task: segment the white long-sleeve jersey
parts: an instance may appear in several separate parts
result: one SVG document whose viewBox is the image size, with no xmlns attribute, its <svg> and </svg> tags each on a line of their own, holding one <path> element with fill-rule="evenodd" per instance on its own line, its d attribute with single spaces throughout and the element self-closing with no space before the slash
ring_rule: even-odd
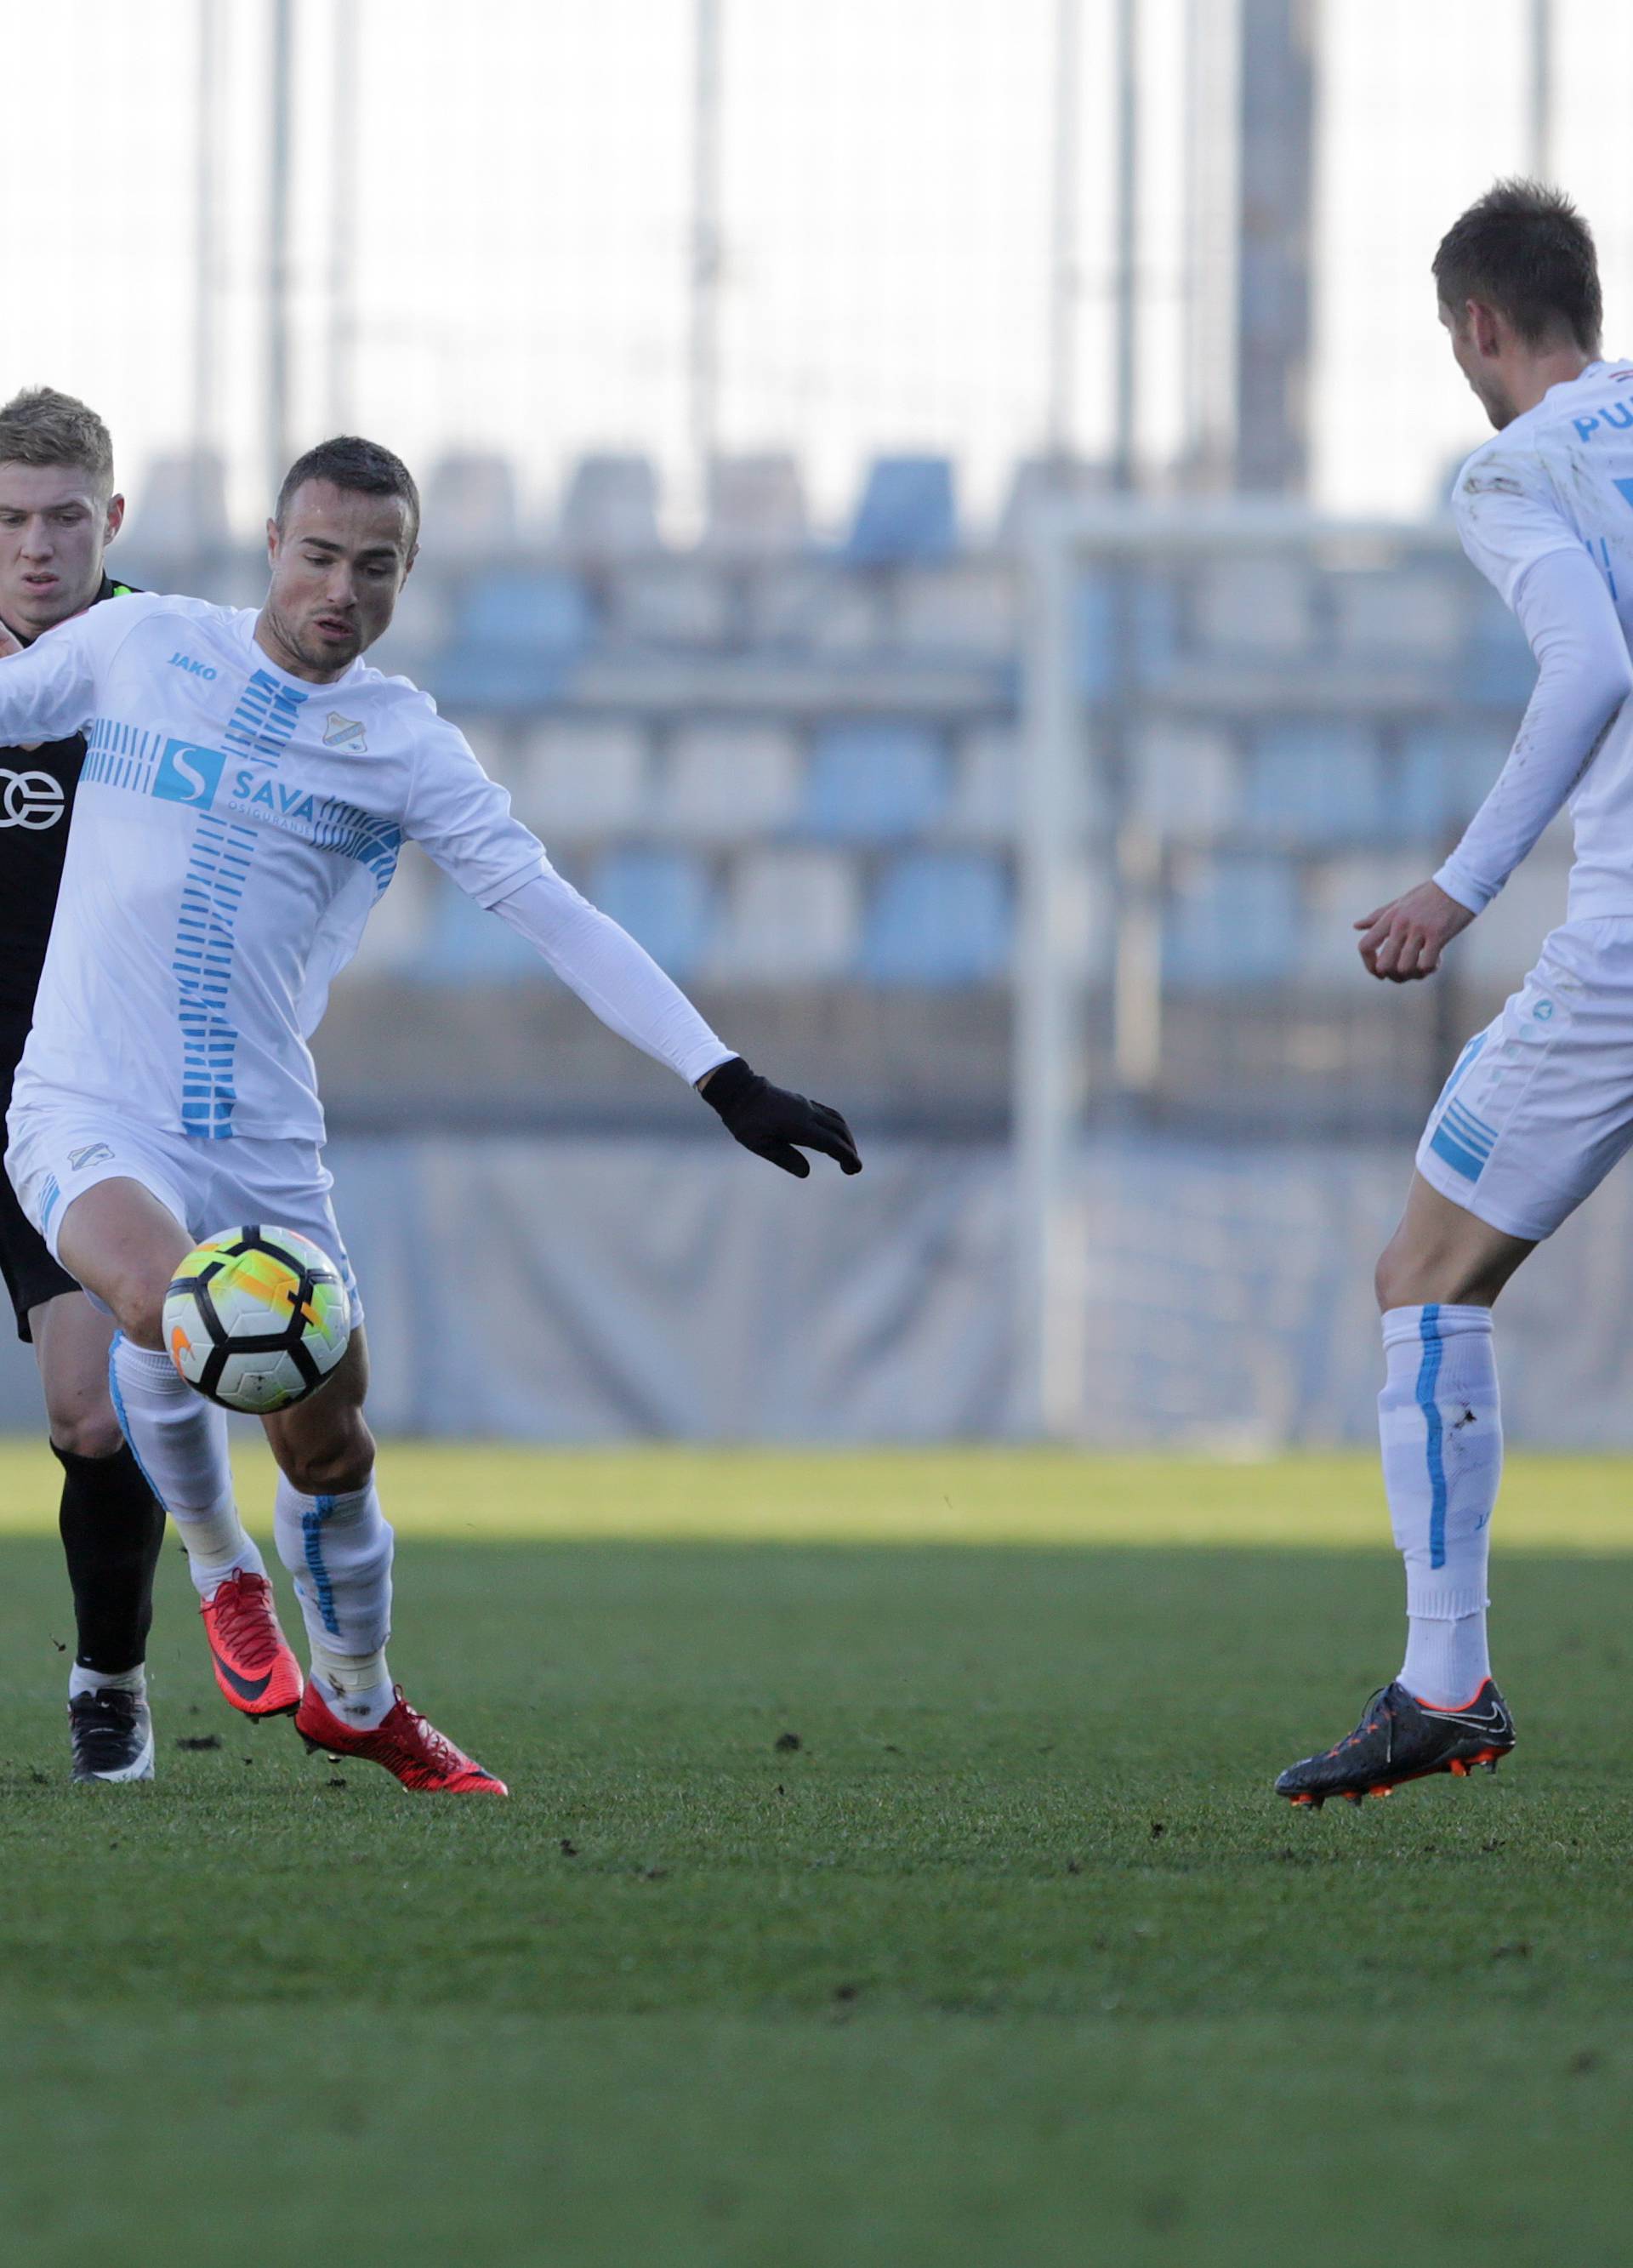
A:
<svg viewBox="0 0 1633 2268">
<path fill-rule="evenodd" d="M 1572 812 L 1576 855 L 1570 887 L 1570 918 L 1633 917 L 1633 362 L 1598 363 L 1559 385 L 1470 456 L 1459 474 L 1452 504 L 1465 550 L 1521 621 L 1540 666 L 1539 680 L 1507 763 L 1436 880 L 1460 902 L 1477 912 L 1490 901 L 1567 801 Z"/>
<path fill-rule="evenodd" d="M 85 733 L 87 745 L 54 925 L 13 1097 L 13 1116 L 44 1096 L 91 1100 L 162 1130 L 218 1141 L 237 1135 L 322 1140 L 323 1121 L 308 1041 L 408 839 L 418 842 L 461 889 L 509 919 L 607 1022 L 691 1081 L 728 1057 L 729 1051 L 636 943 L 565 884 L 462 738 L 421 691 L 358 660 L 335 682 L 318 686 L 282 671 L 254 641 L 255 614 L 182 597 L 136 595 L 81 615 L 0 665 L 0 745 Z"/>
</svg>

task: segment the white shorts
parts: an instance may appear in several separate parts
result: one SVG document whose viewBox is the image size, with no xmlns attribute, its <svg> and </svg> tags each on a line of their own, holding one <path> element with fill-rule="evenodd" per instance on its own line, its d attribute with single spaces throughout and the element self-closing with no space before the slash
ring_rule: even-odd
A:
<svg viewBox="0 0 1633 2268">
<path fill-rule="evenodd" d="M 1507 1235 L 1535 1241 L 1548 1237 L 1600 1182 L 1633 1143 L 1633 919 L 1601 917 L 1567 923 L 1547 938 L 1536 967 L 1490 1026 L 1468 1042 L 1431 1115 L 1416 1158 L 1418 1171 L 1440 1194 Z"/>
<path fill-rule="evenodd" d="M 73 1199 L 104 1180 L 125 1177 L 137 1182 L 168 1209 L 196 1242 L 231 1227 L 254 1223 L 288 1228 L 311 1240 L 334 1259 L 349 1296 L 353 1329 L 363 1322 L 362 1302 L 328 1196 L 334 1182 L 315 1145 L 303 1140 L 236 1137 L 212 1142 L 121 1123 L 97 1105 L 64 1099 L 12 1111 L 4 1166 L 24 1211 L 62 1265 L 56 1235 Z"/>
</svg>

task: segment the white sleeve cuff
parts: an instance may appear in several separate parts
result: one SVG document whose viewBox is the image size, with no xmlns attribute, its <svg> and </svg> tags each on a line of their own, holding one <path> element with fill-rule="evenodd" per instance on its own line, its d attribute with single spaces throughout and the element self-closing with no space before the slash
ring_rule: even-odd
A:
<svg viewBox="0 0 1633 2268">
<path fill-rule="evenodd" d="M 1501 885 L 1487 886 L 1476 881 L 1453 854 L 1431 878 L 1438 887 L 1472 914 L 1480 914 L 1497 895 Z"/>
</svg>

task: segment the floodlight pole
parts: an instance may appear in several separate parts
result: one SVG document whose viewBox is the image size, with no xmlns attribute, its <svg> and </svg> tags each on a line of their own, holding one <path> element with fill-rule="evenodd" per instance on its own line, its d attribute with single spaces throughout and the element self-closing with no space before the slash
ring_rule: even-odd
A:
<svg viewBox="0 0 1633 2268">
<path fill-rule="evenodd" d="M 690 235 L 688 375 L 688 431 L 695 505 L 701 526 L 711 462 L 717 446 L 719 376 L 718 333 L 722 256 L 720 195 L 721 81 L 721 0 L 695 0 L 693 160 Z"/>
<path fill-rule="evenodd" d="M 189 503 L 192 540 L 201 543 L 209 512 L 206 459 L 215 437 L 216 414 L 215 387 L 217 351 L 215 295 L 218 260 L 216 232 L 217 205 L 217 0 L 197 0 L 194 222 L 195 292 L 191 397 L 191 494 Z"/>
<path fill-rule="evenodd" d="M 1113 64 L 1116 101 L 1114 235 L 1113 412 L 1110 468 L 1113 488 L 1122 491 L 1131 490 L 1135 482 L 1136 373 L 1137 337 L 1138 158 L 1137 0 L 1115 0 Z"/>
<path fill-rule="evenodd" d="M 1074 1140 L 1079 1106 L 1078 988 L 1068 958 L 1072 931 L 1070 821 L 1080 807 L 1081 733 L 1071 652 L 1077 563 L 1070 507 L 1063 499 L 1039 509 L 1027 555 L 1027 630 L 1022 696 L 1022 760 L 1012 1059 L 1014 1423 L 1023 1434 L 1067 1439 L 1080 1430 L 1083 1408 L 1085 1316 L 1081 1208 L 1074 1202 Z"/>
<path fill-rule="evenodd" d="M 1078 306 L 1080 287 L 1078 239 L 1081 0 L 1056 0 L 1056 18 L 1051 200 L 1051 236 L 1048 355 L 1048 379 L 1045 443 L 1047 457 L 1056 467 L 1069 462 L 1074 455 Z"/>
<path fill-rule="evenodd" d="M 1546 182 L 1551 176 L 1553 18 L 1552 0 L 1531 0 L 1528 14 L 1529 70 L 1528 73 L 1529 161 L 1533 177 Z"/>
<path fill-rule="evenodd" d="M 331 98 L 333 195 L 331 199 L 326 387 L 327 418 L 332 433 L 349 431 L 353 422 L 353 361 L 357 328 L 354 300 L 358 125 L 356 114 L 358 85 L 357 0 L 330 0 L 331 48 Z"/>
<path fill-rule="evenodd" d="M 267 258 L 267 335 L 265 433 L 270 496 L 276 494 L 290 460 L 290 395 L 289 247 L 291 174 L 293 0 L 272 0 L 271 36 L 271 109 L 268 154 Z"/>
</svg>

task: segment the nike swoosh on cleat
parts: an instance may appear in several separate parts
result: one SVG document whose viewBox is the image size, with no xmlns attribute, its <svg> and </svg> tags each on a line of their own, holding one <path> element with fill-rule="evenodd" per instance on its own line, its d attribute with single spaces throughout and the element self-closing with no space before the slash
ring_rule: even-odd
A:
<svg viewBox="0 0 1633 2268">
<path fill-rule="evenodd" d="M 226 1680 L 235 1692 L 246 1700 L 255 1700 L 263 1697 L 271 1682 L 273 1672 L 269 1671 L 257 1681 L 244 1678 L 212 1646 L 210 1650 L 219 1675 Z"/>
<path fill-rule="evenodd" d="M 1507 1735 L 1512 1733 L 1512 1719 L 1503 1704 L 1492 1703 L 1480 1712 L 1466 1710 L 1445 1710 L 1424 1706 L 1424 1713 L 1439 1721 L 1465 1725 L 1474 1730 Z"/>
</svg>

